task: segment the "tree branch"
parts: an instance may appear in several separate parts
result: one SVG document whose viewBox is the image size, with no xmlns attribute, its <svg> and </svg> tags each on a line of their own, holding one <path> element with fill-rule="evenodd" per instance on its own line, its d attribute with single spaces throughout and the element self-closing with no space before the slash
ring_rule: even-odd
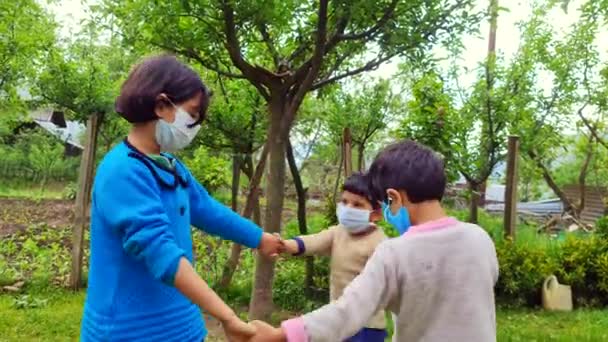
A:
<svg viewBox="0 0 608 342">
<path fill-rule="evenodd" d="M 345 78 L 359 74 L 377 68 L 381 64 L 389 60 L 397 55 L 399 53 L 393 53 L 386 56 L 370 61 L 361 67 L 351 70 L 347 71 L 344 73 L 330 78 L 326 78 L 312 85 L 311 90 L 316 90 L 322 87 L 340 80 Z"/>
<path fill-rule="evenodd" d="M 579 176 L 579 190 L 580 200 L 576 211 L 580 214 L 584 209 L 585 205 L 586 185 L 586 179 L 588 172 L 589 165 L 593 155 L 593 142 L 594 138 L 592 135 L 589 139 L 585 159 L 580 171 Z"/>
<path fill-rule="evenodd" d="M 341 40 L 353 40 L 368 39 L 375 35 L 389 20 L 393 15 L 399 0 L 393 0 L 385 10 L 382 16 L 372 27 L 365 31 L 357 33 L 346 34 L 342 34 L 337 37 Z"/>
<path fill-rule="evenodd" d="M 156 42 L 150 42 L 155 46 L 174 53 L 179 54 L 196 61 L 202 66 L 207 69 L 217 73 L 219 75 L 220 75 L 236 79 L 247 79 L 243 74 L 238 74 L 227 71 L 220 69 L 219 65 L 203 58 L 198 52 L 191 48 L 185 48 L 181 49 L 174 46 L 171 46 Z"/>
<path fill-rule="evenodd" d="M 268 32 L 266 23 L 258 23 L 257 27 L 273 59 L 275 67 L 278 70 L 281 58 Z"/>
<path fill-rule="evenodd" d="M 597 125 L 592 124 L 589 119 L 586 118 L 583 113 L 582 113 L 587 104 L 586 102 L 577 112 L 578 115 L 588 129 L 595 140 L 605 148 L 608 149 L 608 142 L 607 142 L 601 137 L 597 131 Z"/>
<path fill-rule="evenodd" d="M 255 67 L 245 60 L 241 53 L 241 47 L 237 35 L 234 15 L 234 11 L 228 0 L 222 0 L 222 9 L 224 20 L 224 28 L 226 36 L 226 41 L 225 46 L 233 63 L 254 86 L 260 90 L 260 83 L 268 87 L 271 84 L 272 74 L 262 68 Z"/>
<path fill-rule="evenodd" d="M 327 19 L 328 0 L 320 0 L 318 14 L 317 34 L 314 53 L 310 61 L 311 63 L 306 76 L 299 86 L 299 88 L 291 100 L 289 106 L 285 120 L 287 126 L 292 122 L 295 115 L 295 112 L 302 102 L 306 94 L 310 89 L 320 70 L 325 52 L 325 46 L 327 35 Z M 284 127 L 286 130 L 288 127 Z"/>
<path fill-rule="evenodd" d="M 572 202 L 563 191 L 562 191 L 553 178 L 548 168 L 542 161 L 534 150 L 528 150 L 528 155 L 530 158 L 542 172 L 542 175 L 545 180 L 547 184 L 552 190 L 557 197 L 561 200 L 564 205 L 564 211 L 573 215 L 578 218 L 576 206 Z"/>
</svg>

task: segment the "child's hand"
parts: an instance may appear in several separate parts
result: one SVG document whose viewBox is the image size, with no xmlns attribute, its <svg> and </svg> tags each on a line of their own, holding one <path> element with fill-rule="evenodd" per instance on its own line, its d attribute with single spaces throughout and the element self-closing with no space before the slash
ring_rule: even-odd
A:
<svg viewBox="0 0 608 342">
<path fill-rule="evenodd" d="M 263 233 L 261 241 L 258 250 L 266 257 L 274 259 L 280 254 L 283 249 L 283 241 L 279 234 Z"/>
<path fill-rule="evenodd" d="M 260 321 L 251 321 L 250 325 L 254 326 L 256 330 L 256 334 L 248 342 L 286 342 L 287 340 L 281 328 L 276 328 L 264 322 Z"/>
<path fill-rule="evenodd" d="M 298 253 L 299 249 L 299 247 L 296 241 L 292 239 L 288 240 L 283 240 L 283 251 L 281 252 L 288 254 L 293 255 Z"/>
<path fill-rule="evenodd" d="M 256 329 L 254 325 L 248 324 L 242 321 L 235 315 L 231 319 L 222 322 L 222 326 L 225 333 L 227 339 L 231 342 L 243 342 L 247 341 L 253 337 L 256 333 Z"/>
</svg>

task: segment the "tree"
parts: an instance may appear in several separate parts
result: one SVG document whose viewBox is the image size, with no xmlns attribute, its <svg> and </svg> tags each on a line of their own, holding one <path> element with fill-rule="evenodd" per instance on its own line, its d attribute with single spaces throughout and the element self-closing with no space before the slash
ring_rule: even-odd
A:
<svg viewBox="0 0 608 342">
<path fill-rule="evenodd" d="M 504 159 L 504 136 L 509 108 L 508 97 L 513 96 L 516 91 L 511 85 L 511 80 L 507 79 L 502 87 L 497 86 L 497 79 L 500 72 L 497 62 L 496 49 L 496 37 L 499 8 L 498 0 L 490 0 L 488 10 L 490 24 L 487 59 L 484 65 L 482 78 L 476 85 L 471 94 L 464 104 L 460 112 L 461 116 L 467 119 L 460 121 L 461 127 L 457 130 L 459 139 L 456 150 L 459 170 L 466 180 L 469 186 L 471 198 L 470 205 L 469 222 L 478 223 L 478 208 L 486 182 L 499 162 Z M 477 133 L 477 147 L 470 150 L 469 139 L 476 127 L 480 127 Z"/>
<path fill-rule="evenodd" d="M 103 123 L 106 114 L 113 112 L 114 99 L 120 82 L 128 70 L 125 66 L 133 63 L 127 50 L 117 50 L 115 46 L 100 44 L 100 33 L 94 25 L 88 23 L 74 41 L 65 42 L 48 51 L 45 64 L 36 81 L 36 94 L 44 102 L 64 110 L 73 119 L 87 122 L 87 136 L 79 176 L 79 190 L 76 198 L 75 223 L 73 234 L 73 248 L 72 271 L 70 280 L 72 288 L 77 289 L 81 286 L 81 276 L 84 232 L 86 225 L 86 213 L 89 205 L 99 128 Z"/>
<path fill-rule="evenodd" d="M 408 101 L 404 111 L 404 117 L 395 133 L 400 138 L 412 139 L 432 148 L 443 156 L 449 182 L 457 180 L 458 176 L 458 171 L 455 165 L 452 143 L 459 118 L 457 109 L 454 105 L 451 97 L 447 92 L 437 72 L 431 70 L 425 73 L 411 85 L 412 100 Z"/>
<path fill-rule="evenodd" d="M 443 156 L 450 181 L 455 181 L 460 173 L 468 183 L 471 197 L 470 202 L 469 222 L 478 222 L 478 209 L 486 182 L 493 172 L 497 164 L 504 159 L 504 143 L 511 104 L 510 99 L 517 94 L 517 79 L 506 73 L 496 52 L 496 35 L 500 8 L 497 0 L 489 0 L 488 17 L 490 25 L 488 43 L 487 58 L 480 66 L 478 79 L 471 89 L 463 89 L 458 82 L 462 72 L 456 61 L 462 50 L 462 45 L 457 43 L 450 46 L 449 50 L 455 59 L 447 73 L 441 72 L 432 60 L 421 68 L 413 68 L 408 65 L 404 66 L 406 75 L 413 78 L 411 99 L 407 104 L 404 118 L 395 133 L 398 137 L 415 139 L 431 147 Z"/>
<path fill-rule="evenodd" d="M 376 68 L 381 64 L 397 56 L 413 58 L 420 58 L 429 46 L 448 36 L 453 36 L 469 28 L 478 17 L 472 11 L 473 0 L 363 1 L 287 1 L 199 1 L 195 3 L 186 1 L 151 2 L 143 0 L 104 0 L 102 7 L 113 16 L 129 42 L 155 46 L 188 57 L 208 69 L 228 77 L 245 79 L 255 87 L 268 105 L 269 126 L 267 140 L 269 155 L 269 174 L 267 186 L 267 204 L 264 228 L 270 232 L 280 232 L 285 180 L 285 150 L 296 114 L 307 94 L 335 82 Z M 267 318 L 272 310 L 272 286 L 274 275 L 274 263 L 265 259 L 258 259 L 250 313 L 251 318 Z"/>
<path fill-rule="evenodd" d="M 381 129 L 386 128 L 387 122 L 393 118 L 398 107 L 398 98 L 392 92 L 390 88 L 390 83 L 386 80 L 380 80 L 375 83 L 371 83 L 363 79 L 358 79 L 356 83 L 364 85 L 359 86 L 353 85 L 352 89 L 344 89 L 333 94 L 333 101 L 335 108 L 330 114 L 328 118 L 329 129 L 334 137 L 339 141 L 342 137 L 343 129 L 347 127 L 350 128 L 353 143 L 357 150 L 357 166 L 359 171 L 365 170 L 365 150 L 367 145 Z"/>
<path fill-rule="evenodd" d="M 53 19 L 40 5 L 36 0 L 16 0 L 14 1 L 3 1 L 0 5 L 0 50 L 0 112 L 4 116 L 18 112 L 14 109 L 23 109 L 23 100 L 18 92 L 28 91 L 32 80 L 35 76 L 37 69 L 43 61 L 44 54 L 54 43 L 55 38 L 54 33 L 56 25 Z"/>
<path fill-rule="evenodd" d="M 599 56 L 595 47 L 598 25 L 596 7 L 596 2 L 590 1 L 581 6 L 582 17 L 562 39 L 557 39 L 556 34 L 544 19 L 551 6 L 541 6 L 535 9 L 534 15 L 530 21 L 524 25 L 523 43 L 510 70 L 520 74 L 519 95 L 514 117 L 511 121 L 511 130 L 523 137 L 521 149 L 540 171 L 547 184 L 564 205 L 565 212 L 577 218 L 584 208 L 586 181 L 596 150 L 595 145 L 603 143 L 603 137 L 599 130 L 603 129 L 602 115 L 605 111 L 605 100 L 603 95 L 598 95 L 605 91 L 602 78 L 590 75 L 601 75 Z M 581 197 L 577 203 L 566 196 L 551 166 L 564 155 L 563 142 L 567 139 L 565 132 L 578 126 L 577 132 L 581 137 L 584 150 L 579 150 L 582 157 L 575 181 L 579 185 Z M 552 81 L 551 86 L 540 87 L 541 77 L 546 78 L 547 74 Z M 588 118 L 586 112 L 589 107 L 595 112 L 594 120 Z"/>
<path fill-rule="evenodd" d="M 210 114 L 205 124 L 205 129 L 201 130 L 198 142 L 212 149 L 227 152 L 232 155 L 232 178 L 231 185 L 232 191 L 231 206 L 234 211 L 238 211 L 238 198 L 240 187 L 240 176 L 242 172 L 246 175 L 252 188 L 256 189 L 259 184 L 253 184 L 255 171 L 254 155 L 262 146 L 264 139 L 264 133 L 267 128 L 267 122 L 261 98 L 257 92 L 248 84 L 241 80 L 225 80 L 219 75 L 217 81 L 222 92 L 215 96 L 210 109 Z M 237 268 L 242 250 L 242 246 L 233 243 L 230 256 L 223 270 L 219 285 L 222 289 L 228 287 Z M 257 196 L 252 199 L 253 220 L 258 224 L 262 223 L 259 202 Z"/>
</svg>

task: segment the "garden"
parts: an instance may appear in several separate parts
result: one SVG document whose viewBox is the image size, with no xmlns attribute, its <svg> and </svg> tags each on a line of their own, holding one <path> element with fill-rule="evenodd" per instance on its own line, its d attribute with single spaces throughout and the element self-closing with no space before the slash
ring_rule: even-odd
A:
<svg viewBox="0 0 608 342">
<path fill-rule="evenodd" d="M 355 172 L 365 172 L 377 153 L 392 142 L 409 138 L 433 148 L 443 159 L 449 183 L 443 202 L 451 216 L 480 225 L 494 240 L 501 274 L 495 287 L 497 341 L 608 341 L 608 49 L 608 1 L 591 0 L 512 2 L 494 0 L 330 1 L 180 1 L 150 2 L 146 0 L 56 1 L 21 0 L 0 2 L 0 248 L 0 341 L 78 341 L 86 292 L 89 261 L 90 195 L 97 165 L 129 133 L 129 124 L 115 113 L 114 101 L 132 66 L 146 56 L 168 52 L 196 70 L 213 94 L 208 114 L 192 144 L 176 154 L 212 196 L 265 229 L 287 238 L 319 232 L 337 223 L 336 206 L 344 179 Z M 329 301 L 329 262 L 327 257 L 294 258 L 282 256 L 275 262 L 256 257 L 256 252 L 192 229 L 195 270 L 243 320 L 260 319 L 274 324 L 320 307 Z M 545 280 L 552 275 L 571 288 L 573 311 L 546 310 L 542 299 Z M 226 340 L 220 323 L 207 316 L 210 342 Z M 390 238 L 399 234 L 383 221 L 379 224 Z"/>
</svg>

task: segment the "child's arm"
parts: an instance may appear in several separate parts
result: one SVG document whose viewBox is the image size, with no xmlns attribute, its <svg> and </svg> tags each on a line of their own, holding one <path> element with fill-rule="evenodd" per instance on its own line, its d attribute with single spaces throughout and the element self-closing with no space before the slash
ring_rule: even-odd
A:
<svg viewBox="0 0 608 342">
<path fill-rule="evenodd" d="M 362 272 L 345 290 L 343 295 L 336 301 L 301 317 L 283 322 L 281 326 L 281 333 L 290 342 L 304 342 L 321 340 L 326 341 L 342 341 L 353 335 L 364 326 L 373 315 L 379 310 L 387 307 L 390 302 L 396 297 L 398 282 L 392 266 L 394 259 L 390 250 L 386 245 L 382 244 L 377 249 L 366 265 Z M 279 335 L 275 330 L 274 334 Z"/>
<path fill-rule="evenodd" d="M 190 215 L 192 225 L 206 232 L 251 248 L 258 248 L 262 254 L 271 257 L 277 256 L 282 248 L 281 239 L 268 233 L 264 233 L 263 230 L 250 220 L 244 218 L 210 196 L 205 188 L 188 172 L 188 187 L 190 203 Z"/>
<path fill-rule="evenodd" d="M 188 173 L 189 179 L 188 184 L 188 188 L 190 203 L 190 215 L 192 225 L 212 235 L 218 236 L 224 239 L 230 240 L 250 248 L 257 248 L 260 244 L 263 232 L 262 229 L 251 221 L 244 218 L 210 196 L 206 189 L 192 176 Z"/>
<path fill-rule="evenodd" d="M 217 319 L 222 325 L 229 340 L 235 340 L 246 339 L 252 336 L 255 332 L 255 328 L 243 322 L 234 312 L 208 285 L 195 271 L 189 261 L 185 258 L 181 258 L 175 278 L 175 287 L 194 303 L 198 305 L 202 310 Z"/>
<path fill-rule="evenodd" d="M 295 256 L 306 255 L 330 255 L 334 236 L 335 228 L 333 227 L 314 234 L 301 236 L 288 240 L 284 241 L 284 244 L 286 252 Z"/>
</svg>

